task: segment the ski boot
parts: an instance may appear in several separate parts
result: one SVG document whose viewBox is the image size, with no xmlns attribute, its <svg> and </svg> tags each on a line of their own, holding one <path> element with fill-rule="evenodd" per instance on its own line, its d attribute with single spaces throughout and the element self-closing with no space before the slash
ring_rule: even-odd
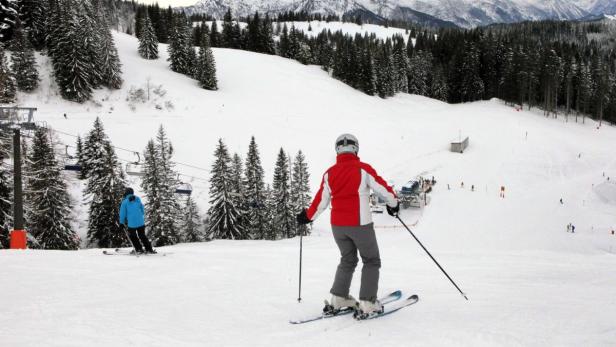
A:
<svg viewBox="0 0 616 347">
<path fill-rule="evenodd" d="M 354 319 L 361 320 L 366 319 L 384 312 L 384 308 L 378 300 L 371 301 L 365 300 L 360 300 L 358 308 L 354 314 Z"/>
<path fill-rule="evenodd" d="M 325 301 L 325 305 L 323 309 L 323 315 L 336 315 L 342 312 L 354 311 L 358 308 L 358 303 L 356 299 L 349 295 L 345 297 L 343 296 L 332 295 L 331 302 Z"/>
<path fill-rule="evenodd" d="M 153 249 L 152 250 L 148 250 L 144 253 L 147 255 L 148 254 L 157 254 L 157 251 Z"/>
</svg>

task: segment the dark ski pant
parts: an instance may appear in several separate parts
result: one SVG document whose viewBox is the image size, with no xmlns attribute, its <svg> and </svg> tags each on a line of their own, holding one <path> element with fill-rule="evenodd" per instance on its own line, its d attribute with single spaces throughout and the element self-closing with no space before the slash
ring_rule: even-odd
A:
<svg viewBox="0 0 616 347">
<path fill-rule="evenodd" d="M 146 251 L 151 251 L 153 250 L 150 242 L 147 237 L 145 233 L 145 226 L 137 228 L 128 228 L 128 235 L 131 242 L 136 251 L 139 252 L 143 251 L 144 247 Z M 142 246 L 143 243 L 143 247 Z"/>
<path fill-rule="evenodd" d="M 340 264 L 338 265 L 333 286 L 329 293 L 339 296 L 348 296 L 353 274 L 358 262 L 357 252 L 359 251 L 363 264 L 359 300 L 375 301 L 377 297 L 379 274 L 381 263 L 378 246 L 373 225 L 371 222 L 370 224 L 361 226 L 332 226 L 333 235 L 341 254 Z"/>
</svg>

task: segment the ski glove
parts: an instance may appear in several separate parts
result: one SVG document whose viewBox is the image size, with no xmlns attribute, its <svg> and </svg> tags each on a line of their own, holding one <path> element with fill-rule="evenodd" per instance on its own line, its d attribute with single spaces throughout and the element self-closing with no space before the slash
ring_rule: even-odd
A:
<svg viewBox="0 0 616 347">
<path fill-rule="evenodd" d="M 395 207 L 391 207 L 388 205 L 386 205 L 386 208 L 389 215 L 395 217 L 397 216 L 399 212 L 400 206 L 399 201 Z"/>
<path fill-rule="evenodd" d="M 298 224 L 301 225 L 308 224 L 312 222 L 307 216 L 307 211 L 308 210 L 304 209 L 300 213 L 296 215 L 296 219 Z"/>
</svg>

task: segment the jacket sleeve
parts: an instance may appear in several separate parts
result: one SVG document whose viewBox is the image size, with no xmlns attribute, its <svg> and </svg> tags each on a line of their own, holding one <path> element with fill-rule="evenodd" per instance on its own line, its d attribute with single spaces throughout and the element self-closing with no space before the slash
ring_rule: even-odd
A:
<svg viewBox="0 0 616 347">
<path fill-rule="evenodd" d="M 385 200 L 388 206 L 395 207 L 398 203 L 397 197 L 393 189 L 387 184 L 383 178 L 379 176 L 375 170 L 368 164 L 363 164 L 362 168 L 366 173 L 368 186 L 379 196 Z"/>
<path fill-rule="evenodd" d="M 328 183 L 328 172 L 323 177 L 320 187 L 313 201 L 307 211 L 307 217 L 312 221 L 316 219 L 327 207 L 330 201 L 331 195 L 330 189 Z"/>
<path fill-rule="evenodd" d="M 126 201 L 124 200 L 122 200 L 122 202 L 120 206 L 119 219 L 120 225 L 125 224 L 126 220 Z"/>
<path fill-rule="evenodd" d="M 144 205 L 141 200 L 142 199 L 138 198 L 139 200 L 139 204 L 142 215 L 144 215 L 145 214 L 144 209 Z"/>
</svg>

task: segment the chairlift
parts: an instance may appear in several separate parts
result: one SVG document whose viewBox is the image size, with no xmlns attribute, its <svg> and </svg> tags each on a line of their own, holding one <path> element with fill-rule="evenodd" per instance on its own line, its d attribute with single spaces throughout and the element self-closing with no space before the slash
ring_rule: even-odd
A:
<svg viewBox="0 0 616 347">
<path fill-rule="evenodd" d="M 77 161 L 77 158 L 73 156 L 68 153 L 68 145 L 66 145 L 65 148 L 65 165 L 64 170 L 69 171 L 74 171 L 79 172 L 83 169 L 82 168 L 81 164 Z"/>
<path fill-rule="evenodd" d="M 192 193 L 192 185 L 188 183 L 186 183 L 180 182 L 180 183 L 176 188 L 175 193 L 177 194 L 190 196 Z"/>
<path fill-rule="evenodd" d="M 131 176 L 140 176 L 138 177 L 144 176 L 144 174 L 143 165 L 141 164 L 140 155 L 137 151 L 133 153 L 137 156 L 137 160 L 136 162 L 128 163 L 126 165 L 126 173 Z"/>
</svg>

